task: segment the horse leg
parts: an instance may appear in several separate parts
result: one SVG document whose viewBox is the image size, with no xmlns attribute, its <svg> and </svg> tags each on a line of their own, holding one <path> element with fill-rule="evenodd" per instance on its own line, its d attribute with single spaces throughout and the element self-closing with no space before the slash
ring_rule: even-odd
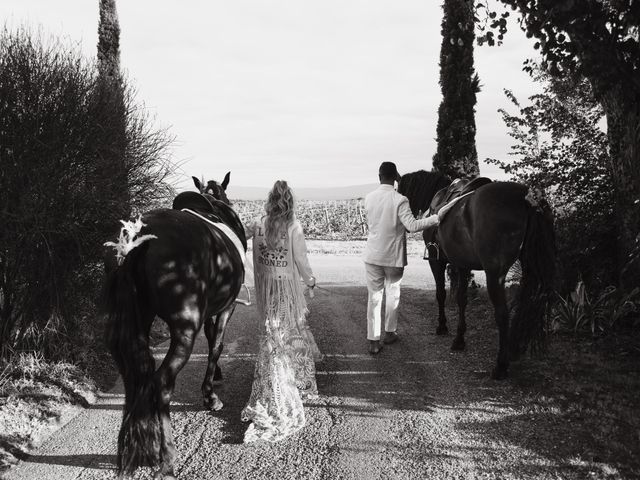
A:
<svg viewBox="0 0 640 480">
<path fill-rule="evenodd" d="M 171 338 L 170 348 L 160 367 L 156 372 L 155 379 L 158 391 L 158 403 L 159 417 L 162 428 L 160 451 L 161 464 L 159 469 L 153 477 L 157 480 L 170 480 L 175 479 L 174 470 L 174 464 L 177 455 L 170 420 L 170 402 L 175 386 L 175 381 L 178 374 L 187 362 L 192 351 L 197 331 L 191 320 L 180 319 L 180 327 L 174 326 L 170 328 Z"/>
<path fill-rule="evenodd" d="M 492 378 L 499 380 L 506 378 L 508 374 L 509 358 L 508 346 L 509 326 L 509 314 L 506 300 L 505 287 L 505 276 L 486 272 L 487 286 L 487 290 L 491 301 L 494 307 L 495 317 L 499 332 L 499 348 L 497 360 L 497 364 L 492 374 Z"/>
<path fill-rule="evenodd" d="M 222 382 L 222 376 L 218 361 L 223 349 L 224 332 L 229 319 L 233 313 L 235 307 L 234 305 L 216 316 L 215 323 L 212 316 L 207 318 L 204 327 L 209 349 L 208 356 L 208 363 L 206 372 L 202 386 L 202 391 L 205 408 L 217 411 L 224 407 L 222 402 L 213 390 L 214 385 Z"/>
<path fill-rule="evenodd" d="M 436 331 L 436 335 L 444 335 L 448 334 L 447 322 L 445 312 L 446 290 L 445 280 L 446 262 L 438 260 L 430 260 L 429 262 L 436 285 L 436 297 L 438 304 L 438 325 Z"/>
<path fill-rule="evenodd" d="M 466 316 L 467 296 L 467 292 L 470 276 L 470 270 L 458 269 L 457 273 L 458 283 L 456 291 L 456 296 L 459 312 L 459 318 L 456 336 L 454 339 L 451 349 L 455 351 L 460 351 L 464 350 L 466 346 L 464 338 L 466 331 Z"/>
</svg>

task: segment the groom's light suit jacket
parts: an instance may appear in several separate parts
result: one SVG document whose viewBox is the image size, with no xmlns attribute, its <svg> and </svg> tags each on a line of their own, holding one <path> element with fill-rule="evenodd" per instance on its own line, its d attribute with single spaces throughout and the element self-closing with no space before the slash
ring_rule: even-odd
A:
<svg viewBox="0 0 640 480">
<path fill-rule="evenodd" d="M 396 191 L 391 185 L 381 184 L 378 188 L 365 197 L 365 206 L 369 231 L 364 259 L 365 263 L 382 266 L 397 267 L 407 266 L 406 242 L 405 231 L 416 232 L 437 224 L 436 215 L 422 219 L 415 219 L 409 205 L 408 199 Z"/>
</svg>

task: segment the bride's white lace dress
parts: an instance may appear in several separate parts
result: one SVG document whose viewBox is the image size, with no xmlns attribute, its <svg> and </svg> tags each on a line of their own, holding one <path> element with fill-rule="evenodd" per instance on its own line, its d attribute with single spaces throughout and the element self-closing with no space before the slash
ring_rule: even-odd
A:
<svg viewBox="0 0 640 480">
<path fill-rule="evenodd" d="M 245 434 L 245 442 L 260 440 L 277 441 L 301 429 L 306 424 L 302 399 L 316 396 L 315 361 L 319 360 L 321 355 L 306 321 L 307 310 L 302 279 L 307 283 L 314 281 L 307 257 L 306 246 L 301 226 L 296 219 L 281 239 L 280 244 L 273 249 L 268 248 L 264 236 L 264 226 L 262 220 L 255 220 L 247 229 L 247 237 L 253 237 L 253 253 L 256 299 L 261 326 L 259 347 L 250 399 L 240 415 L 242 420 L 252 422 Z"/>
</svg>

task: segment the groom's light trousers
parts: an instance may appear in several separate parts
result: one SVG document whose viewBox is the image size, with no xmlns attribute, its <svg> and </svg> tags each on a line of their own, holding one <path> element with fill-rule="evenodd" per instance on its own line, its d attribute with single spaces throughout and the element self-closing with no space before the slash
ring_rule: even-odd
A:
<svg viewBox="0 0 640 480">
<path fill-rule="evenodd" d="M 381 319 L 383 294 L 384 295 L 386 289 L 386 299 L 385 332 L 395 332 L 397 328 L 397 323 L 398 309 L 400 298 L 400 286 L 403 274 L 404 267 L 394 267 L 382 266 L 365 263 L 366 275 L 366 280 L 368 292 L 367 325 L 367 336 L 368 340 L 380 340 L 382 323 Z"/>
</svg>

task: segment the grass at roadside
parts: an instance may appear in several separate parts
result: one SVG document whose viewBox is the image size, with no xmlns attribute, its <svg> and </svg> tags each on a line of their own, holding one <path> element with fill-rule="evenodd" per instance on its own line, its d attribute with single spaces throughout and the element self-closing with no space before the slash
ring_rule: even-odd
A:
<svg viewBox="0 0 640 480">
<path fill-rule="evenodd" d="M 75 358 L 83 358 L 80 366 L 60 361 L 55 362 L 47 361 L 35 353 L 16 354 L 9 362 L 0 363 L 0 473 L 22 459 L 48 435 L 81 409 L 93 402 L 98 392 L 109 390 L 115 383 L 118 377 L 117 371 L 106 349 L 102 333 L 105 328 L 101 325 L 85 325 L 82 334 L 83 346 L 79 347 L 83 353 L 76 352 Z M 155 346 L 168 338 L 168 330 L 164 322 L 156 321 L 152 326 L 150 343 Z"/>
<path fill-rule="evenodd" d="M 637 478 L 640 474 L 640 418 L 637 413 L 640 408 L 640 358 L 619 347 L 615 337 L 601 339 L 597 341 L 589 338 L 576 339 L 574 335 L 555 335 L 550 342 L 548 353 L 543 357 L 532 362 L 525 362 L 514 377 L 515 388 L 521 388 L 527 395 L 526 410 L 519 422 L 514 422 L 512 433 L 520 432 L 526 436 L 528 422 L 534 421 L 544 426 L 547 439 L 554 444 L 559 455 L 563 451 L 573 454 L 572 465 L 576 468 L 598 471 L 607 478 Z"/>
<path fill-rule="evenodd" d="M 511 365 L 509 378 L 504 385 L 508 386 L 507 394 L 502 400 L 516 406 L 519 411 L 506 422 L 497 421 L 491 430 L 506 443 L 538 451 L 571 472 L 586 472 L 584 478 L 603 478 L 611 479 L 640 478 L 640 415 L 640 352 L 634 347 L 639 341 L 625 335 L 610 335 L 598 338 L 563 333 L 551 335 L 548 340 L 546 353 L 535 357 L 528 356 Z M 486 369 L 480 375 L 487 378 L 497 352 L 497 332 L 490 303 L 485 288 L 480 288 L 470 295 L 467 311 L 468 324 L 466 357 L 473 358 L 473 367 Z M 457 323 L 457 307 L 448 301 L 446 309 L 450 331 L 454 333 Z"/>
<path fill-rule="evenodd" d="M 24 457 L 30 449 L 37 445 L 40 439 L 81 406 L 88 406 L 95 396 L 97 390 L 96 383 L 76 366 L 60 362 L 48 362 L 38 355 L 33 353 L 16 355 L 11 362 L 0 366 L 0 472 Z"/>
</svg>

